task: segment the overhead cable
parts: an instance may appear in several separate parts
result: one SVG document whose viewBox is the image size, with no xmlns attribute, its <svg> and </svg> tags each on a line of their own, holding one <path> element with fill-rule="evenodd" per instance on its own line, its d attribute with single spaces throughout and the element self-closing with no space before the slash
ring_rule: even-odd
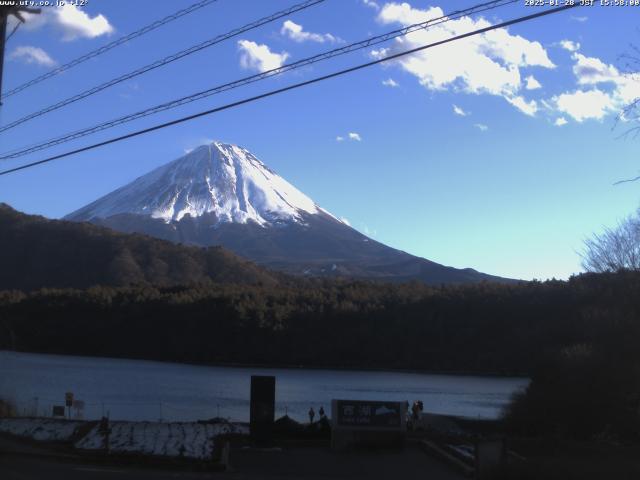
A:
<svg viewBox="0 0 640 480">
<path fill-rule="evenodd" d="M 536 13 L 520 17 L 432 43 L 394 54 L 375 60 L 311 79 L 240 100 L 207 110 L 126 134 L 50 157 L 9 169 L 0 172 L 1 176 L 40 165 L 131 138 L 206 116 L 286 92 L 347 74 L 435 47 L 487 32 L 532 20 L 538 18 L 558 13 L 581 6 L 579 3 L 540 11 Z"/>
</svg>

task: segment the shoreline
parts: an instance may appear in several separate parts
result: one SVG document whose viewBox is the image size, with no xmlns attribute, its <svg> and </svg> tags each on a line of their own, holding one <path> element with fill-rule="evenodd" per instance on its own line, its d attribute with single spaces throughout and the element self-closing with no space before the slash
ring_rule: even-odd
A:
<svg viewBox="0 0 640 480">
<path fill-rule="evenodd" d="M 149 362 L 200 367 L 216 367 L 220 368 L 249 369 L 253 368 L 262 369 L 305 370 L 357 372 L 370 372 L 393 373 L 428 375 L 452 376 L 463 377 L 502 378 L 529 380 L 530 376 L 522 372 L 511 372 L 507 373 L 493 372 L 434 370 L 409 369 L 393 368 L 359 367 L 322 366 L 279 364 L 251 364 L 218 362 L 214 363 L 208 363 L 182 362 L 170 360 L 161 360 L 150 358 L 140 358 L 120 356 L 111 357 L 107 356 L 69 353 L 56 353 L 36 351 L 25 351 L 0 349 L 0 354 L 24 354 L 47 355 L 62 357 L 132 361 Z"/>
</svg>

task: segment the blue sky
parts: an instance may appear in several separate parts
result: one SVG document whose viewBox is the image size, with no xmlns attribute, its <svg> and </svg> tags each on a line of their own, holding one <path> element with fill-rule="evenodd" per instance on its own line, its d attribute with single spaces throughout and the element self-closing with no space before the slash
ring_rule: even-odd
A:
<svg viewBox="0 0 640 480">
<path fill-rule="evenodd" d="M 204 142 L 215 139 L 244 146 L 327 210 L 348 220 L 353 227 L 389 245 L 444 264 L 517 278 L 565 278 L 581 270 L 578 254 L 584 238 L 637 209 L 639 184 L 612 185 L 615 181 L 637 175 L 640 140 L 619 139 L 627 126 L 612 127 L 623 102 L 640 96 L 639 79 L 623 74 L 619 55 L 630 52 L 630 43 L 640 44 L 638 7 L 594 7 L 576 9 L 433 50 L 403 61 L 372 68 L 107 147 L 0 178 L 0 200 L 26 212 L 55 217 L 62 216 Z M 354 0 L 330 0 L 247 33 L 0 134 L 2 152 L 88 126 L 268 68 L 419 21 L 475 4 L 470 1 L 412 1 L 408 3 Z M 0 122 L 4 124 L 150 62 L 292 5 L 294 1 L 222 0 L 10 98 L 0 108 Z M 3 89 L 9 89 L 112 40 L 190 4 L 192 0 L 91 0 L 85 8 L 50 9 L 20 28 L 8 43 Z M 46 151 L 50 154 L 198 111 L 482 26 L 537 11 L 523 2 L 426 31 L 201 101 Z M 3 163 L 6 168 L 42 158 L 43 152 Z"/>
</svg>

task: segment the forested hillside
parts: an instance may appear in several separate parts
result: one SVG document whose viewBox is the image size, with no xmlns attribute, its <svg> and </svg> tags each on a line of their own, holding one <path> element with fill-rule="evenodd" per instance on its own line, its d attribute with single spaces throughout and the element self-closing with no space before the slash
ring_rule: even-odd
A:
<svg viewBox="0 0 640 480">
<path fill-rule="evenodd" d="M 163 286 L 209 282 L 248 283 L 276 284 L 278 276 L 243 259 L 220 247 L 201 248 L 179 245 L 138 234 L 123 234 L 90 224 L 46 219 L 42 217 L 22 214 L 5 204 L 0 204 L 0 289 L 18 289 L 27 291 L 44 287 L 64 287 L 83 288 L 95 285 L 112 285 L 117 286 L 151 284 Z"/>
</svg>

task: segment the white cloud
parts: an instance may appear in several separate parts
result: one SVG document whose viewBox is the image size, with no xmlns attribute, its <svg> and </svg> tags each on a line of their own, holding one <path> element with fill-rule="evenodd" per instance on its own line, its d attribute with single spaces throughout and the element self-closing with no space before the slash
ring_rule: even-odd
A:
<svg viewBox="0 0 640 480">
<path fill-rule="evenodd" d="M 594 57 L 587 57 L 579 53 L 574 53 L 573 58 L 576 62 L 573 67 L 574 74 L 577 78 L 578 83 L 582 85 L 593 85 L 605 82 L 612 82 L 617 83 L 621 78 L 620 72 L 613 66 L 606 64 L 599 59 Z"/>
<path fill-rule="evenodd" d="M 350 132 L 345 136 L 339 135 L 335 138 L 337 142 L 342 142 L 347 140 L 354 141 L 358 141 L 358 142 L 362 141 L 362 139 L 359 133 L 354 132 Z"/>
<path fill-rule="evenodd" d="M 377 50 L 375 49 L 370 52 L 371 56 L 375 58 L 383 58 L 387 56 L 390 52 L 391 49 L 387 48 L 382 48 Z"/>
<path fill-rule="evenodd" d="M 565 117 L 560 117 L 556 119 L 554 123 L 555 126 L 563 126 L 567 124 L 568 122 Z"/>
<path fill-rule="evenodd" d="M 467 112 L 461 108 L 454 104 L 453 107 L 453 111 L 456 115 L 463 116 L 467 116 L 471 113 L 469 112 Z"/>
<path fill-rule="evenodd" d="M 328 33 L 324 34 L 313 33 L 304 31 L 302 26 L 290 20 L 285 20 L 281 29 L 281 34 L 287 36 L 294 41 L 299 42 L 311 41 L 321 43 L 327 42 L 334 43 L 340 40 L 338 38 Z"/>
<path fill-rule="evenodd" d="M 376 10 L 379 10 L 380 8 L 379 4 L 376 2 L 372 0 L 362 0 L 364 5 L 365 5 Z"/>
<path fill-rule="evenodd" d="M 505 29 L 498 29 L 417 53 L 393 62 L 416 77 L 426 89 L 438 91 L 451 90 L 477 94 L 490 94 L 504 97 L 518 108 L 523 106 L 522 102 L 514 100 L 523 85 L 520 69 L 530 67 L 555 68 L 541 44 L 510 33 Z M 426 29 L 418 30 L 395 40 L 393 47 L 370 52 L 374 57 L 381 58 L 389 54 L 453 37 L 479 28 L 488 27 L 491 23 L 482 18 L 476 20 L 468 17 L 463 17 Z M 406 26 L 444 15 L 443 9 L 432 7 L 424 10 L 413 8 L 409 3 L 386 3 L 377 17 L 382 24 L 396 23 Z M 529 104 L 525 109 L 531 111 L 533 107 Z"/>
<path fill-rule="evenodd" d="M 580 48 L 580 43 L 575 42 L 570 40 L 563 40 L 559 42 L 560 47 L 566 50 L 571 52 L 575 52 L 579 50 Z"/>
<path fill-rule="evenodd" d="M 474 124 L 474 126 L 480 130 L 480 131 L 486 132 L 489 128 L 487 125 L 479 123 Z"/>
<path fill-rule="evenodd" d="M 629 75 L 595 57 L 589 57 L 581 53 L 581 46 L 578 42 L 566 39 L 555 44 L 571 53 L 577 87 L 561 90 L 551 98 L 533 98 L 522 93 L 541 89 L 542 85 L 533 74 L 532 68 L 555 69 L 554 65 L 543 46 L 538 42 L 511 33 L 505 29 L 498 29 L 387 62 L 387 66 L 396 65 L 415 76 L 423 87 L 432 91 L 448 91 L 471 94 L 487 94 L 501 96 L 522 113 L 532 116 L 544 111 L 552 123 L 573 120 L 580 122 L 590 119 L 599 120 L 612 113 L 620 112 L 624 106 L 640 98 L 640 72 Z M 422 29 L 396 39 L 393 46 L 370 51 L 372 57 L 380 59 L 398 52 L 439 41 L 491 25 L 487 19 L 463 17 L 426 29 Z M 412 7 L 409 3 L 389 2 L 379 12 L 376 19 L 383 24 L 393 23 L 407 26 L 441 16 L 445 13 L 438 7 L 421 9 Z"/>
<path fill-rule="evenodd" d="M 25 22 L 22 28 L 28 31 L 38 29 L 47 24 L 52 25 L 61 31 L 63 35 L 62 40 L 69 41 L 79 38 L 95 38 L 104 35 L 108 35 L 114 32 L 114 28 L 103 14 L 98 14 L 93 17 L 89 16 L 85 11 L 67 2 L 64 6 L 56 7 L 43 8 L 41 14 L 35 14 L 23 13 Z M 13 27 L 17 21 L 13 17 L 9 17 L 9 28 Z"/>
<path fill-rule="evenodd" d="M 583 89 L 565 92 L 550 99 L 546 106 L 552 110 L 566 114 L 579 122 L 592 119 L 599 120 L 610 114 L 621 111 L 624 106 L 640 98 L 640 78 L 636 75 L 626 75 L 619 72 L 617 68 L 594 57 L 588 57 L 575 51 L 572 57 L 574 61 L 573 71 L 577 82 Z"/>
<path fill-rule="evenodd" d="M 51 58 L 44 50 L 38 47 L 28 46 L 18 46 L 10 53 L 8 58 L 12 60 L 20 60 L 25 63 L 30 64 L 35 64 L 48 67 L 56 66 L 56 61 Z"/>
<path fill-rule="evenodd" d="M 507 101 L 523 113 L 530 116 L 534 116 L 538 110 L 538 105 L 536 101 L 532 100 L 527 102 L 523 97 L 519 96 L 514 96 L 516 97 L 506 98 Z"/>
<path fill-rule="evenodd" d="M 396 81 L 391 78 L 389 78 L 387 79 L 382 81 L 382 85 L 392 87 L 399 87 L 399 85 Z"/>
<path fill-rule="evenodd" d="M 540 89 L 542 86 L 539 82 L 533 75 L 529 75 L 525 80 L 526 81 L 525 88 L 528 90 L 533 90 Z"/>
<path fill-rule="evenodd" d="M 242 68 L 255 70 L 262 72 L 281 67 L 290 55 L 286 52 L 276 53 L 271 51 L 267 45 L 262 44 L 258 44 L 252 41 L 246 40 L 239 40 L 238 46 L 241 52 L 240 63 Z"/>
<path fill-rule="evenodd" d="M 616 89 L 615 94 L 617 98 L 617 101 L 625 105 L 629 104 L 634 101 L 640 99 L 640 76 L 636 75 L 623 75 L 616 83 Z"/>
<path fill-rule="evenodd" d="M 586 16 L 570 16 L 571 20 L 582 23 L 586 22 L 588 19 L 588 17 Z"/>
<path fill-rule="evenodd" d="M 114 29 L 105 16 L 101 14 L 91 17 L 86 12 L 71 4 L 67 3 L 61 7 L 54 10 L 54 13 L 57 25 L 62 28 L 64 35 L 63 40 L 69 41 L 80 37 L 89 38 L 93 38 L 112 33 Z"/>
<path fill-rule="evenodd" d="M 616 107 L 610 95 L 596 88 L 591 90 L 585 91 L 580 90 L 570 93 L 564 93 L 558 96 L 552 97 L 552 103 L 557 111 L 567 114 L 577 121 L 582 122 L 588 119 L 601 119 L 609 113 L 615 111 Z"/>
<path fill-rule="evenodd" d="M 615 66 L 606 64 L 599 59 L 594 57 L 587 57 L 579 53 L 575 53 L 573 57 L 576 63 L 573 68 L 578 84 L 591 86 L 602 85 L 614 89 L 609 94 L 613 103 L 621 106 L 640 98 L 640 78 L 637 73 L 633 74 L 625 74 L 620 72 Z"/>
</svg>

